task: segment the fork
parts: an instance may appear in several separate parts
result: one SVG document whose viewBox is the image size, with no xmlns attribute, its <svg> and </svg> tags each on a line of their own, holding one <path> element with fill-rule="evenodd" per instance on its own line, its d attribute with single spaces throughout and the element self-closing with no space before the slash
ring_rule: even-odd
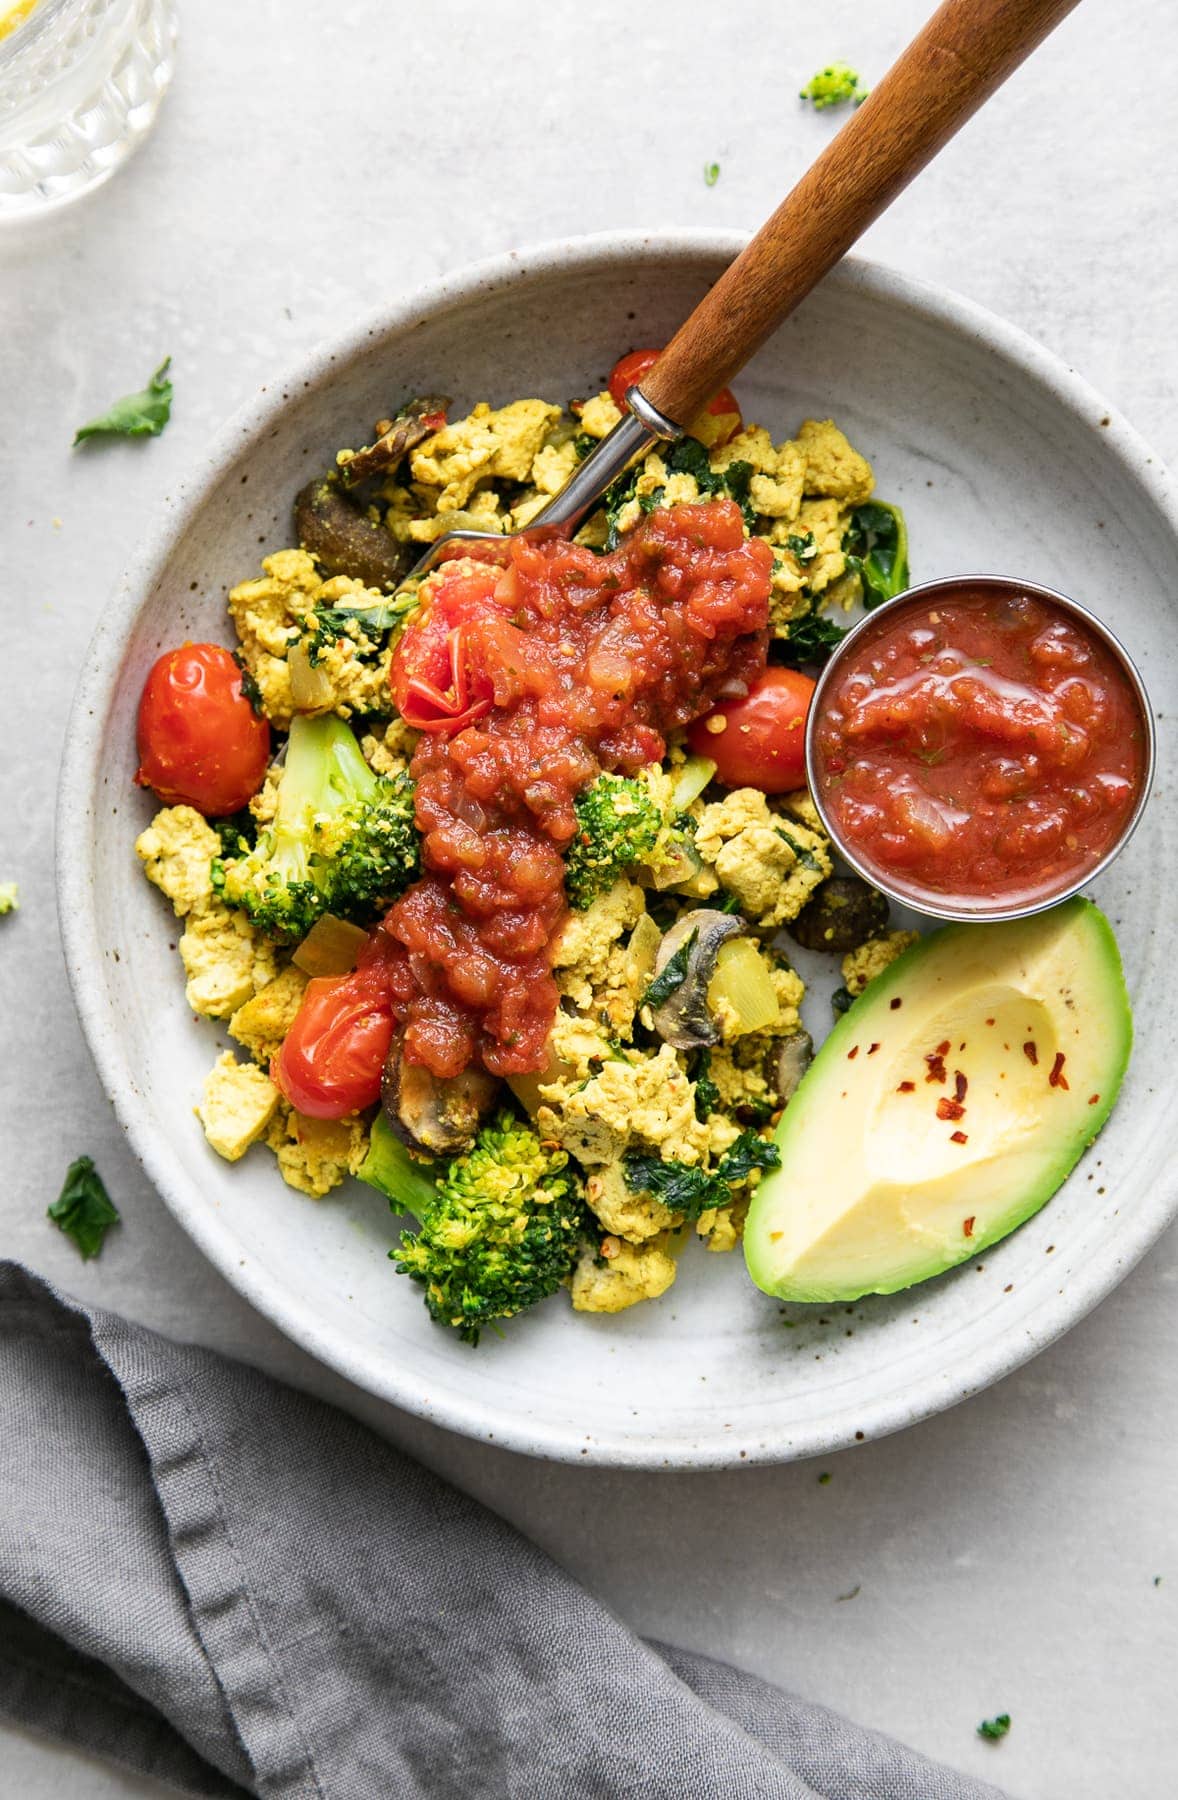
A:
<svg viewBox="0 0 1178 1800">
<path fill-rule="evenodd" d="M 430 545 L 400 584 L 402 588 L 478 543 L 500 549 L 512 538 L 571 534 L 628 466 L 661 442 L 675 442 L 699 410 L 725 385 L 919 171 L 1071 10 L 1078 0 L 946 0 L 775 211 L 683 323 L 641 383 L 628 389 L 624 417 L 574 471 L 565 486 L 519 531 L 491 537 L 470 529 L 449 530 Z"/>
</svg>

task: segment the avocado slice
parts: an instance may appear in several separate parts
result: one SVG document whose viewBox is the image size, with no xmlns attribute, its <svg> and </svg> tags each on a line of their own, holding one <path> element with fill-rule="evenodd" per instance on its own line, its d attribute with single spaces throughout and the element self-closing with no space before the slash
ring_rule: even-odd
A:
<svg viewBox="0 0 1178 1800">
<path fill-rule="evenodd" d="M 1005 923 L 950 925 L 922 939 L 879 976 L 834 1027 L 785 1112 L 776 1134 L 782 1163 L 763 1178 L 752 1198 L 744 1239 L 748 1272 L 763 1291 L 791 1301 L 832 1302 L 897 1291 L 940 1274 L 1004 1237 L 1046 1203 L 1100 1129 L 1114 1104 L 1130 1055 L 1133 1023 L 1118 950 L 1109 922 L 1091 902 L 1078 898 L 1033 917 Z"/>
</svg>

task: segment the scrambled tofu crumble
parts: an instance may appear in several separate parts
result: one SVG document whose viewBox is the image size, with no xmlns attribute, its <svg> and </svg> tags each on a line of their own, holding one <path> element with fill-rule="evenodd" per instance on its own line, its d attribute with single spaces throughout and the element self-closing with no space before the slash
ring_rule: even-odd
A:
<svg viewBox="0 0 1178 1800">
<path fill-rule="evenodd" d="M 547 1149 L 572 1158 L 592 1226 L 568 1283 L 576 1311 L 614 1313 L 668 1291 L 680 1256 L 693 1236 L 715 1253 L 737 1246 L 755 1175 L 731 1188 L 730 1203 L 684 1214 L 635 1182 L 628 1160 L 636 1156 L 709 1175 L 744 1130 L 770 1134 L 786 1098 L 776 1086 L 783 1045 L 804 1039 L 800 1008 L 806 991 L 782 935 L 834 870 L 830 844 L 808 792 L 770 797 L 752 786 L 726 791 L 705 778 L 682 807 L 672 799 L 688 758 L 681 734 L 642 776 L 663 825 L 648 856 L 565 922 L 551 954 L 560 999 L 545 1070 L 509 1084 Z M 373 1112 L 325 1122 L 297 1114 L 280 1094 L 268 1072 L 300 1008 L 309 976 L 291 960 L 294 944 L 268 937 L 224 901 L 217 876 L 223 835 L 191 807 L 164 806 L 135 844 L 147 878 L 166 896 L 184 927 L 178 943 L 192 1012 L 220 1022 L 237 1048 L 218 1054 L 195 1109 L 212 1150 L 232 1162 L 261 1142 L 290 1186 L 318 1200 L 358 1170 L 369 1146 Z M 601 549 L 653 508 L 697 501 L 739 468 L 747 527 L 772 546 L 770 634 L 782 641 L 811 613 L 850 607 L 861 596 L 857 561 L 844 550 L 852 510 L 873 495 L 873 469 L 832 420 L 807 419 L 782 442 L 760 425 L 706 415 L 694 426 L 696 463 L 686 467 L 664 448 L 647 454 L 622 493 L 584 524 L 578 541 Z M 266 555 L 259 574 L 231 588 L 227 609 L 258 706 L 280 734 L 300 712 L 333 713 L 352 723 L 366 764 L 380 777 L 405 778 L 418 737 L 394 712 L 388 680 L 396 627 L 374 625 L 389 595 L 350 576 L 329 572 L 306 547 Z M 367 489 L 366 520 L 410 551 L 458 525 L 497 535 L 526 525 L 620 416 L 606 391 L 565 408 L 536 397 L 477 407 L 424 436 Z M 715 1040 L 701 1051 L 660 1040 L 647 999 L 666 932 L 694 908 L 721 909 L 741 925 L 743 991 L 718 961 L 705 997 Z M 842 959 L 843 983 L 858 995 L 916 936 L 893 931 L 858 946 Z M 275 821 L 280 771 L 276 765 L 250 803 L 244 829 L 265 833 Z"/>
</svg>

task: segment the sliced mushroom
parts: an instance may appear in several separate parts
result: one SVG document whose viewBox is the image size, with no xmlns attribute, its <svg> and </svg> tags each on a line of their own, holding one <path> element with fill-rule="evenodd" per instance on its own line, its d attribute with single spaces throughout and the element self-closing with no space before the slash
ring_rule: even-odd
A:
<svg viewBox="0 0 1178 1800">
<path fill-rule="evenodd" d="M 813 1041 L 808 1032 L 801 1031 L 776 1041 L 773 1047 L 765 1074 L 783 1107 L 791 1100 L 813 1058 Z"/>
<path fill-rule="evenodd" d="M 713 909 L 697 908 L 684 913 L 664 936 L 656 958 L 652 1015 L 653 1028 L 668 1043 L 681 1050 L 700 1048 L 718 1043 L 720 1033 L 708 1007 L 708 987 L 714 975 L 720 947 L 731 938 L 745 934 L 747 927 L 739 917 Z M 659 980 L 675 958 L 675 970 L 682 968 L 681 978 L 662 993 Z"/>
<path fill-rule="evenodd" d="M 804 949 L 842 954 L 886 930 L 889 919 L 888 901 L 880 892 L 857 876 L 829 878 L 822 883 L 789 926 L 790 933 Z"/>
<path fill-rule="evenodd" d="M 420 1065 L 410 1063 L 404 1058 L 402 1042 L 395 1038 L 386 1063 L 382 1081 L 382 1107 L 394 1132 L 408 1147 L 433 1155 L 454 1154 L 470 1147 L 484 1119 L 493 1108 L 499 1084 L 496 1078 L 474 1066 L 452 1079 L 441 1079 Z"/>
<path fill-rule="evenodd" d="M 451 403 L 448 396 L 423 396 L 410 401 L 393 420 L 383 419 L 377 422 L 375 441 L 351 455 L 338 469 L 341 486 L 349 490 L 372 478 L 389 474 L 410 451 L 439 428 L 438 421 Z"/>
<path fill-rule="evenodd" d="M 344 575 L 362 581 L 366 587 L 390 589 L 395 587 L 410 565 L 412 559 L 383 524 L 374 523 L 350 498 L 346 497 L 334 475 L 326 475 L 309 483 L 297 494 L 294 506 L 294 525 L 300 546 L 313 555 L 327 576 Z"/>
</svg>

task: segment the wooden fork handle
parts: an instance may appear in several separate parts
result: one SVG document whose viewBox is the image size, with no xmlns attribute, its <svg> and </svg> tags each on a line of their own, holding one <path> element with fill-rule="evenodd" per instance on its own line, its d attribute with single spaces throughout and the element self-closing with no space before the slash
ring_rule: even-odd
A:
<svg viewBox="0 0 1178 1800">
<path fill-rule="evenodd" d="M 905 186 L 1075 5 L 1078 0 L 946 0 L 748 245 L 682 325 L 642 383 L 640 393 L 664 417 L 683 427 L 723 387 Z"/>
</svg>

